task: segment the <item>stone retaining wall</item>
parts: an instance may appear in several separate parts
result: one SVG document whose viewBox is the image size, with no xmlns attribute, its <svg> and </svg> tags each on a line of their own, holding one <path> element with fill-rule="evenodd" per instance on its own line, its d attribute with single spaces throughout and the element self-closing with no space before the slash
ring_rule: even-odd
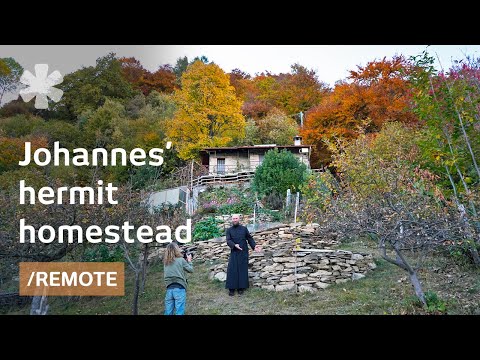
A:
<svg viewBox="0 0 480 360">
<path fill-rule="evenodd" d="M 301 292 L 308 291 L 315 291 L 326 288 L 331 284 L 344 282 L 363 278 L 368 271 L 376 267 L 371 254 L 332 249 L 331 247 L 338 244 L 334 234 L 328 239 L 317 235 L 318 224 L 284 224 L 275 228 L 264 231 L 260 231 L 252 234 L 257 244 L 262 246 L 262 252 L 250 251 L 249 262 L 249 277 L 252 285 L 266 289 L 278 291 L 296 289 Z M 193 253 L 196 261 L 211 263 L 209 278 L 226 281 L 226 270 L 230 249 L 227 245 L 225 237 L 214 239 L 195 243 L 184 248 Z"/>
</svg>

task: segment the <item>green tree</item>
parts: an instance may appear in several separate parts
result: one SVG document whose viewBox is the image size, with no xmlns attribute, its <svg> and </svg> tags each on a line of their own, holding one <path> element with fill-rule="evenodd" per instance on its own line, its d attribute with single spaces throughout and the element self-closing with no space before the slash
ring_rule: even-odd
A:
<svg viewBox="0 0 480 360">
<path fill-rule="evenodd" d="M 125 118 L 125 108 L 121 103 L 108 99 L 107 99 L 103 106 L 97 109 L 87 120 L 83 126 L 83 137 L 84 139 L 83 144 L 89 148 L 100 147 L 106 147 L 112 145 L 114 132 L 119 123 Z"/>
<path fill-rule="evenodd" d="M 478 80 L 480 76 L 480 59 L 474 59 L 467 57 L 452 67 L 447 74 L 443 70 L 439 75 L 434 67 L 434 58 L 425 51 L 420 55 L 412 58 L 416 66 L 414 71 L 411 75 L 415 105 L 414 111 L 423 122 L 423 136 L 420 146 L 427 165 L 441 179 L 440 184 L 452 198 L 459 216 L 463 223 L 465 238 L 462 242 L 467 244 L 467 248 L 474 263 L 480 267 L 480 243 L 478 234 L 480 233 L 480 193 L 479 189 L 480 181 L 480 114 L 478 107 L 480 100 L 480 93 L 478 85 Z"/>
<path fill-rule="evenodd" d="M 34 116 L 22 114 L 21 114 L 10 117 L 2 118 L 0 120 L 0 134 L 2 134 L 9 137 L 13 137 L 17 138 L 32 134 L 35 130 L 43 127 L 45 122 L 42 118 Z"/>
<path fill-rule="evenodd" d="M 10 58 L 0 58 L 0 105 L 1 107 L 3 97 L 5 93 L 13 92 L 18 88 L 21 75 L 23 72 L 23 67 L 17 62 L 13 58 L 9 57 Z"/>
<path fill-rule="evenodd" d="M 146 98 L 146 106 L 142 111 L 141 116 L 151 121 L 159 121 L 162 123 L 161 127 L 164 132 L 165 130 L 165 121 L 173 118 L 177 108 L 173 95 L 169 94 L 160 93 L 154 90 Z"/>
<path fill-rule="evenodd" d="M 274 143 L 278 145 L 291 145 L 293 142 L 293 137 L 297 135 L 298 129 L 297 123 L 283 112 L 274 108 L 266 117 L 258 120 L 257 125 L 259 128 L 259 133 L 262 143 Z"/>
<path fill-rule="evenodd" d="M 185 56 L 177 59 L 176 63 L 173 70 L 176 76 L 176 81 L 179 86 L 181 83 L 181 79 L 183 74 L 187 69 L 189 62 L 187 56 Z"/>
<path fill-rule="evenodd" d="M 71 150 L 78 146 L 83 146 L 83 142 L 81 144 L 82 134 L 78 126 L 65 121 L 57 120 L 49 120 L 43 124 L 43 126 L 39 127 L 34 130 L 34 134 L 38 134 L 48 139 L 49 144 L 50 148 L 53 148 L 53 143 L 57 141 L 59 142 L 60 146 L 67 148 Z"/>
<path fill-rule="evenodd" d="M 125 107 L 127 116 L 134 119 L 138 118 L 140 115 L 142 110 L 144 109 L 146 105 L 145 96 L 141 93 L 135 96 L 127 102 Z"/>
<path fill-rule="evenodd" d="M 96 66 L 85 67 L 72 73 L 66 75 L 62 84 L 58 85 L 64 92 L 62 100 L 53 107 L 54 115 L 62 119 L 76 120 L 83 112 L 94 111 L 105 103 L 107 98 L 111 98 L 124 103 L 128 100 L 133 97 L 134 93 L 132 86 L 123 75 L 121 62 L 117 58 L 113 52 L 103 57 L 97 59 Z"/>
<path fill-rule="evenodd" d="M 304 205 L 302 217 L 308 222 L 312 222 L 319 217 L 320 212 L 323 212 L 330 203 L 334 194 L 338 193 L 339 185 L 337 181 L 328 169 L 324 172 L 316 173 L 313 172 L 308 175 L 305 183 L 301 185 L 300 189 L 304 200 Z"/>
<path fill-rule="evenodd" d="M 378 134 L 362 134 L 353 142 L 347 142 L 329 143 L 329 149 L 334 155 L 333 165 L 340 176 L 347 181 L 356 195 L 360 197 L 381 198 L 386 194 L 396 191 L 405 191 L 411 187 L 414 181 L 416 168 L 418 170 L 420 159 L 418 146 L 419 134 L 417 130 L 409 128 L 398 122 L 386 123 Z"/>
<path fill-rule="evenodd" d="M 306 178 L 306 173 L 307 167 L 296 157 L 289 151 L 285 150 L 272 149 L 267 152 L 261 165 L 256 169 L 253 182 L 255 190 L 264 195 L 269 195 L 273 193 L 281 194 L 285 194 L 287 190 L 297 191 L 304 182 Z"/>
</svg>

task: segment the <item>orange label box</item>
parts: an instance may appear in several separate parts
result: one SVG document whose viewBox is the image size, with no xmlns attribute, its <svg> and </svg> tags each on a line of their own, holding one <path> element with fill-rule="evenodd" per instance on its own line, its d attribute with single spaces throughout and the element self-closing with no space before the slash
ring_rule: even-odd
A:
<svg viewBox="0 0 480 360">
<path fill-rule="evenodd" d="M 122 262 L 20 262 L 20 277 L 19 296 L 26 296 L 125 296 L 125 291 L 124 283 L 125 281 L 124 269 L 126 265 Z"/>
</svg>

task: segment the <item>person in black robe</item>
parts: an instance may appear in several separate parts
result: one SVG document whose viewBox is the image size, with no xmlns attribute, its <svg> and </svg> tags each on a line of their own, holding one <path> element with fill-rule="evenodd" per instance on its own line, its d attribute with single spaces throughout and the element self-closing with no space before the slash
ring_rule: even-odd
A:
<svg viewBox="0 0 480 360">
<path fill-rule="evenodd" d="M 229 228 L 226 233 L 226 241 L 231 250 L 228 263 L 226 283 L 226 289 L 229 289 L 229 295 L 233 296 L 236 289 L 239 295 L 243 294 L 244 290 L 249 287 L 248 268 L 248 249 L 247 240 L 252 250 L 259 251 L 261 250 L 260 246 L 256 244 L 253 238 L 246 227 L 239 224 L 239 215 L 232 215 L 232 227 Z"/>
</svg>

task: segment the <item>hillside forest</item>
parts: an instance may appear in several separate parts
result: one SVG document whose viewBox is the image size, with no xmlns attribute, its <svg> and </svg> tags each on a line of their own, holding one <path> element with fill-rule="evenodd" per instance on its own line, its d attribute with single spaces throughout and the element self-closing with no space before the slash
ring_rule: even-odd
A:
<svg viewBox="0 0 480 360">
<path fill-rule="evenodd" d="M 182 208 L 170 207 L 151 212 L 143 207 L 142 199 L 147 192 L 171 187 L 177 173 L 199 159 L 199 150 L 206 147 L 235 146 L 263 144 L 291 145 L 294 136 L 301 135 L 303 144 L 312 145 L 311 169 L 323 169 L 316 173 L 293 163 L 284 152 L 273 152 L 264 158 L 270 170 L 263 169 L 256 174 L 252 189 L 268 211 L 283 211 L 285 189 L 301 193 L 300 221 L 320 223 L 325 234 L 334 232 L 345 244 L 360 239 L 373 244 L 381 259 L 405 273 L 421 306 L 428 306 L 420 273 L 425 260 L 436 256 L 475 273 L 480 267 L 480 59 L 464 56 L 447 69 L 435 64 L 437 59 L 426 51 L 408 58 L 401 54 L 374 60 L 350 70 L 347 78 L 338 80 L 332 87 L 321 81 L 314 70 L 294 63 L 288 73 L 263 72 L 251 75 L 237 68 L 228 73 L 205 56 L 179 58 L 175 64 L 162 64 L 154 71 L 147 70 L 135 57 L 121 58 L 111 53 L 97 59 L 96 64 L 64 75 L 64 81 L 56 87 L 65 92 L 60 103 L 50 102 L 48 110 L 38 110 L 20 98 L 3 104 L 4 93 L 19 91 L 22 68 L 14 58 L 0 58 L 0 286 L 7 286 L 17 273 L 19 261 L 126 261 L 136 284 L 132 291 L 137 302 L 145 282 L 148 247 L 124 245 L 97 247 L 86 244 L 35 244 L 26 248 L 18 245 L 18 220 L 23 217 L 31 224 L 49 224 L 55 228 L 62 224 L 113 224 L 127 218 L 137 224 L 183 224 L 186 216 Z M 52 148 L 55 141 L 66 149 L 121 148 L 125 149 L 163 147 L 168 140 L 174 144 L 161 167 L 127 165 L 114 167 L 19 166 L 27 140 L 34 148 Z M 113 207 L 94 205 L 18 205 L 18 184 L 21 179 L 33 187 L 86 186 L 99 179 L 119 185 L 119 205 Z M 249 212 L 252 205 L 237 191 L 217 201 L 210 195 L 208 208 L 201 209 L 194 222 L 207 213 L 228 214 L 234 211 Z M 285 167 L 297 169 L 297 176 L 287 177 Z M 287 180 L 267 182 L 276 177 Z"/>
</svg>

